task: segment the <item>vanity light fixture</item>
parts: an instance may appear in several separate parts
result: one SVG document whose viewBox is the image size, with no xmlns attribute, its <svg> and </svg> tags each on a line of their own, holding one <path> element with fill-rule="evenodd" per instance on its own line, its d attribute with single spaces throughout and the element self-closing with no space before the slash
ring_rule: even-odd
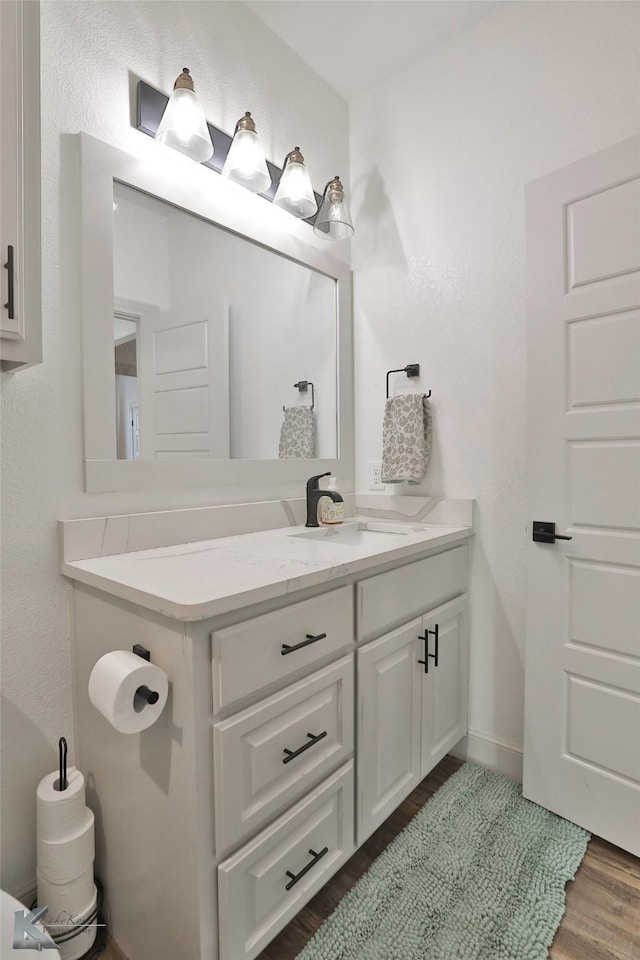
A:
<svg viewBox="0 0 640 960">
<path fill-rule="evenodd" d="M 283 170 L 273 203 L 300 219 L 307 219 L 313 216 L 318 209 L 310 179 L 299 147 L 295 147 L 286 157 Z"/>
<path fill-rule="evenodd" d="M 355 233 L 348 204 L 345 195 L 344 188 L 338 175 L 326 184 L 320 209 L 313 227 L 314 233 L 318 236 L 326 239 L 337 240 L 350 238 Z"/>
<path fill-rule="evenodd" d="M 176 79 L 173 90 L 155 135 L 156 140 L 184 154 L 197 162 L 205 162 L 212 157 L 214 150 L 202 107 L 195 93 L 193 81 L 188 68 L 184 67 L 182 72 Z"/>
<path fill-rule="evenodd" d="M 258 139 L 254 120 L 248 111 L 237 123 L 233 137 L 206 121 L 200 104 L 195 95 L 189 70 L 185 68 L 177 79 L 171 97 L 139 80 L 137 90 L 137 112 L 135 125 L 138 130 L 184 153 L 220 174 L 281 207 L 296 218 L 304 220 L 314 227 L 316 235 L 329 241 L 352 237 L 354 229 L 343 185 L 337 176 L 327 183 L 322 196 L 314 192 L 299 146 L 286 155 L 283 171 L 266 159 Z"/>
<path fill-rule="evenodd" d="M 244 116 L 237 122 L 233 139 L 222 170 L 222 176 L 232 180 L 254 193 L 264 193 L 269 189 L 271 182 L 264 153 L 257 135 L 255 123 L 250 112 L 245 112 Z"/>
</svg>

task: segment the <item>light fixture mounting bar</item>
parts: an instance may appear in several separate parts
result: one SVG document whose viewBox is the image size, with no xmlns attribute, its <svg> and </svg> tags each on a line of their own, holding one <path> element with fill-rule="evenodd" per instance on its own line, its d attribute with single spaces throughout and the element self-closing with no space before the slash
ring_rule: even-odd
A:
<svg viewBox="0 0 640 960">
<path fill-rule="evenodd" d="M 168 101 L 169 97 L 140 79 L 137 86 L 137 99 L 136 128 L 151 137 L 155 136 Z M 214 148 L 214 153 L 211 159 L 202 164 L 220 175 L 233 138 L 207 121 L 207 124 Z M 267 160 L 267 167 L 272 180 L 268 191 L 258 194 L 273 203 L 278 184 L 283 170 Z M 318 208 L 319 209 L 322 202 L 322 196 L 314 191 Z M 312 217 L 304 221 L 314 225 L 317 215 L 317 211 Z"/>
</svg>

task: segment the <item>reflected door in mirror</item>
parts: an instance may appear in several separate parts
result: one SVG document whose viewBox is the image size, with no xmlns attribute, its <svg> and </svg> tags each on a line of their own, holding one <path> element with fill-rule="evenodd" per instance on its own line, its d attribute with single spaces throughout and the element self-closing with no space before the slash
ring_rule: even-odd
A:
<svg viewBox="0 0 640 960">
<path fill-rule="evenodd" d="M 276 459 L 287 447 L 280 444 L 285 407 L 311 404 L 311 392 L 302 393 L 293 386 L 301 381 L 313 381 L 315 390 L 314 412 L 304 418 L 313 422 L 313 445 L 301 448 L 315 457 L 337 457 L 337 313 L 335 280 L 158 199 L 116 182 L 114 186 L 114 307 L 117 449 L 119 459 Z"/>
</svg>

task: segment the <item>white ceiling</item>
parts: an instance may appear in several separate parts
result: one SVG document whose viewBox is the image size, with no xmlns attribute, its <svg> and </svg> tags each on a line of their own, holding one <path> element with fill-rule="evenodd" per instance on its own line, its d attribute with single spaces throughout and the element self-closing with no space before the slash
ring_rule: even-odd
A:
<svg viewBox="0 0 640 960">
<path fill-rule="evenodd" d="M 346 99 L 352 98 L 493 12 L 504 4 L 504 0 L 246 0 L 248 6 L 306 62 L 340 94 Z"/>
</svg>

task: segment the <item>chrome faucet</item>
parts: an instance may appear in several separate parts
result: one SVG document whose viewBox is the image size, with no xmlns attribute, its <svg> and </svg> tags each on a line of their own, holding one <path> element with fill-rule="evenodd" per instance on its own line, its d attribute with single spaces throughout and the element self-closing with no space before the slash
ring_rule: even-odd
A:
<svg viewBox="0 0 640 960">
<path fill-rule="evenodd" d="M 320 478 L 327 476 L 331 476 L 331 470 L 325 473 L 311 477 L 307 482 L 306 487 L 306 496 L 307 512 L 306 527 L 318 527 L 319 525 L 317 517 L 319 500 L 325 495 L 335 502 L 343 502 L 343 497 L 336 491 L 320 489 L 318 482 Z"/>
</svg>

